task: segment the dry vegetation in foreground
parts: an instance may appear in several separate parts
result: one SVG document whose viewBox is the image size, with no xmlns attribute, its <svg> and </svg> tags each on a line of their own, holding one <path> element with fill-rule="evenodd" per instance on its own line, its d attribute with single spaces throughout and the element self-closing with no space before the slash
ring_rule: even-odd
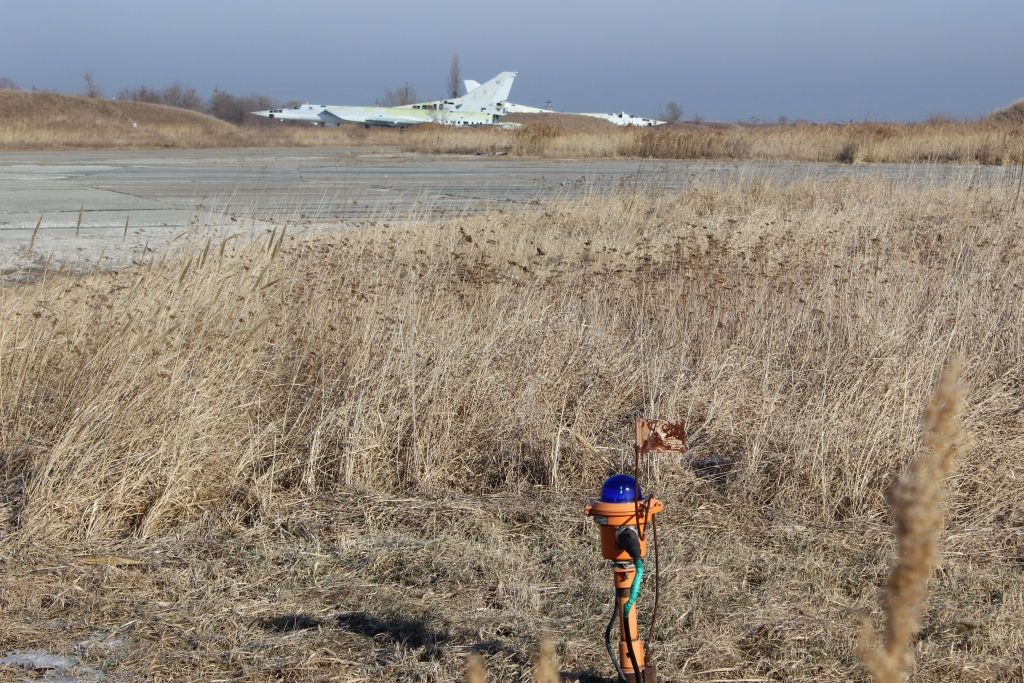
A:
<svg viewBox="0 0 1024 683">
<path fill-rule="evenodd" d="M 0 150 L 257 147 L 396 145 L 409 152 L 433 154 L 503 155 L 557 158 L 633 158 L 735 160 L 783 160 L 844 163 L 944 163 L 998 165 L 1024 165 L 1024 99 L 977 122 L 936 118 L 924 123 L 850 123 L 730 126 L 684 123 L 650 129 L 624 129 L 596 119 L 561 114 L 511 115 L 507 120 L 525 122 L 521 129 L 480 128 L 464 129 L 438 125 L 422 125 L 403 130 L 349 125 L 319 129 L 303 125 L 235 126 L 199 113 L 165 106 L 45 93 L 0 90 Z"/>
<path fill-rule="evenodd" d="M 301 241 L 278 229 L 256 243 L 188 243 L 135 268 L 0 288 L 0 448 L 3 484 L 0 596 L 2 649 L 73 653 L 119 680 L 462 680 L 470 655 L 481 657 L 492 680 L 528 680 L 539 641 L 551 637 L 564 675 L 594 682 L 611 672 L 600 640 L 611 595 L 594 530 L 581 511 L 606 475 L 626 466 L 632 413 L 686 418 L 692 451 L 681 460 L 652 460 L 644 476 L 666 505 L 660 526 L 663 592 L 653 649 L 663 680 L 866 681 L 856 638 L 861 618 L 881 624 L 880 596 L 896 552 L 885 493 L 921 449 L 921 415 L 947 357 L 964 357 L 964 429 L 978 438 L 950 482 L 941 562 L 917 639 L 915 681 L 1016 681 L 1024 678 L 1024 468 L 1018 456 L 1024 446 L 1024 256 L 1018 188 L 995 184 L 914 187 L 875 178 L 824 182 L 702 181 L 681 193 L 639 192 L 424 224 L 376 225 Z M 135 565 L 88 564 L 96 556 L 138 559 Z M 648 589 L 639 614 L 652 613 Z"/>
</svg>

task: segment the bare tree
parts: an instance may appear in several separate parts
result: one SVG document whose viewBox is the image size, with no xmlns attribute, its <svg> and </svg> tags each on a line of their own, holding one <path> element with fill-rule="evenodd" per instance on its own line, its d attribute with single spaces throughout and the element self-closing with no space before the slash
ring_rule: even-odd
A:
<svg viewBox="0 0 1024 683">
<path fill-rule="evenodd" d="M 684 112 L 682 106 L 677 102 L 673 100 L 666 105 L 665 110 L 661 115 L 666 122 L 672 123 L 680 120 Z"/>
<path fill-rule="evenodd" d="M 102 93 L 96 82 L 94 72 L 91 70 L 87 70 L 78 75 L 84 80 L 86 86 L 84 94 L 88 97 L 95 98 L 102 98 Z"/>
<path fill-rule="evenodd" d="M 394 90 L 386 89 L 383 97 L 377 100 L 378 105 L 389 107 L 400 106 L 414 103 L 419 101 L 414 87 L 407 84 Z"/>
<path fill-rule="evenodd" d="M 216 88 L 207 106 L 207 113 L 215 117 L 236 125 L 257 126 L 266 126 L 274 124 L 274 120 L 251 116 L 251 112 L 261 110 L 277 108 L 277 101 L 268 96 L 254 93 L 246 97 L 238 97 Z"/>
<path fill-rule="evenodd" d="M 225 91 L 215 89 L 210 98 L 208 106 L 207 113 L 219 119 L 238 125 L 244 120 L 245 110 L 238 101 L 238 98 Z"/>
<path fill-rule="evenodd" d="M 459 90 L 462 79 L 459 56 L 456 52 L 453 56 L 451 61 L 447 83 L 448 96 L 453 99 L 459 96 Z"/>
<path fill-rule="evenodd" d="M 202 98 L 198 95 L 195 88 L 186 86 L 176 81 L 163 90 L 160 99 L 162 104 L 184 109 L 196 111 L 202 111 L 204 107 Z"/>
<path fill-rule="evenodd" d="M 118 92 L 116 99 L 127 101 L 132 101 L 156 104 L 162 104 L 179 108 L 203 112 L 206 108 L 202 98 L 193 87 L 188 87 L 176 81 L 161 91 L 143 86 L 136 88 L 124 88 Z"/>
<path fill-rule="evenodd" d="M 141 86 L 138 88 L 124 88 L 117 93 L 116 99 L 124 101 L 131 101 L 157 104 L 161 103 L 160 93 L 154 89 L 150 89 L 145 86 Z"/>
<path fill-rule="evenodd" d="M 11 79 L 3 76 L 0 80 L 0 90 L 20 90 L 19 86 Z"/>
</svg>

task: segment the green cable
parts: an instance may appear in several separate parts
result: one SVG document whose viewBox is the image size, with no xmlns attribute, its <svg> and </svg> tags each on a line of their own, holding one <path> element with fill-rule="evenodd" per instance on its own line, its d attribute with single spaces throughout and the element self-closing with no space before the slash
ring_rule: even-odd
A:
<svg viewBox="0 0 1024 683">
<path fill-rule="evenodd" d="M 641 591 L 641 586 L 644 573 L 644 564 L 643 560 L 638 558 L 633 561 L 636 569 L 635 575 L 631 586 L 629 599 L 624 606 L 623 611 L 624 617 L 628 615 L 631 609 L 638 598 Z"/>
</svg>

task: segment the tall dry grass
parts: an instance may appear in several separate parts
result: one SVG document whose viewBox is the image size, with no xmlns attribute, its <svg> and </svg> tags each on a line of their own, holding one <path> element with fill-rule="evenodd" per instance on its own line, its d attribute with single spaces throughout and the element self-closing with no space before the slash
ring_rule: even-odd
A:
<svg viewBox="0 0 1024 683">
<path fill-rule="evenodd" d="M 0 637 L 22 648 L 54 639 L 44 625 L 58 619 L 95 633 L 99 624 L 137 624 L 123 670 L 135 676 L 318 680 L 326 676 L 461 679 L 467 653 L 481 653 L 496 681 L 528 676 L 538 632 L 558 633 L 561 666 L 591 673 L 610 670 L 600 640 L 611 588 L 579 509 L 608 473 L 629 467 L 631 414 L 686 418 L 692 449 L 687 459 L 651 461 L 643 477 L 666 503 L 657 666 L 664 676 L 693 677 L 728 668 L 726 677 L 849 680 L 865 675 L 856 659 L 856 616 L 873 607 L 892 556 L 884 491 L 918 455 L 920 414 L 948 357 L 964 357 L 964 429 L 978 436 L 948 495 L 948 528 L 939 534 L 947 555 L 916 645 L 919 680 L 1012 680 L 1021 673 L 1020 564 L 1024 377 L 1024 248 L 1014 186 L 995 182 L 916 186 L 875 178 L 780 183 L 763 179 L 698 181 L 681 192 L 645 190 L 420 224 L 375 224 L 301 240 L 278 228 L 256 240 L 184 238 L 142 266 L 77 276 L 47 274 L 35 283 L 0 290 L 0 446 L 4 508 L 0 544 L 9 578 L 0 591 L 5 607 L 33 617 L 0 624 Z M 325 631 L 273 640 L 251 623 L 286 609 L 320 611 Z M 333 627 L 338 609 L 398 615 L 366 636 Z M 80 570 L 76 553 L 146 558 L 152 569 Z M 978 621 L 977 634 L 961 637 L 952 626 L 959 617 Z"/>
<path fill-rule="evenodd" d="M 27 481 L 23 522 L 28 536 L 84 537 L 155 533 L 195 514 L 207 501 L 266 510 L 280 493 L 339 489 L 495 491 L 539 484 L 594 483 L 615 461 L 591 456 L 587 444 L 616 444 L 629 412 L 684 416 L 702 438 L 740 459 L 742 484 L 752 501 L 776 501 L 827 522 L 880 507 L 878 492 L 915 450 L 912 406 L 921 405 L 943 357 L 963 352 L 970 381 L 1012 401 L 1023 355 L 1020 214 L 1008 214 L 1013 188 L 953 186 L 914 189 L 880 180 L 840 180 L 824 183 L 705 183 L 671 195 L 618 196 L 517 214 L 502 213 L 420 226 L 383 226 L 299 242 L 280 231 L 246 247 L 218 240 L 163 254 L 143 268 L 3 290 L 1 404 L 6 475 Z M 990 516 L 1008 514 L 999 477 L 977 482 Z M 978 470 L 995 472 L 1006 463 L 990 457 Z"/>
<path fill-rule="evenodd" d="M 978 121 L 939 120 L 925 123 L 846 123 L 736 126 L 728 127 L 696 126 L 670 126 L 640 129 L 611 127 L 597 132 L 588 125 L 546 124 L 541 116 L 517 131 L 483 128 L 467 131 L 427 126 L 408 131 L 400 142 L 405 150 L 426 153 L 473 153 L 556 158 L 631 158 L 831 162 L 836 163 L 946 163 L 1000 165 L 1024 164 L 1024 127 L 1010 115 Z"/>
</svg>

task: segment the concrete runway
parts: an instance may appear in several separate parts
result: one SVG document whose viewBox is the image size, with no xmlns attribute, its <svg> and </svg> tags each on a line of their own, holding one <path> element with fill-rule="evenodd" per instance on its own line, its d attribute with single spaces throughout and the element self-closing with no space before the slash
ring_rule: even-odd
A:
<svg viewBox="0 0 1024 683">
<path fill-rule="evenodd" d="M 0 272 L 8 273 L 64 263 L 73 268 L 113 267 L 140 258 L 144 251 L 157 249 L 187 230 L 261 234 L 271 222 L 299 224 L 293 231 L 357 225 L 368 220 L 414 220 L 452 213 L 492 210 L 610 191 L 617 187 L 683 188 L 695 178 L 774 176 L 783 180 L 815 176 L 879 174 L 910 181 L 939 182 L 976 182 L 1008 172 L 1001 168 L 904 165 L 841 166 L 833 164 L 611 160 L 560 160 L 482 157 L 432 157 L 379 148 L 254 149 L 0 153 Z"/>
</svg>

